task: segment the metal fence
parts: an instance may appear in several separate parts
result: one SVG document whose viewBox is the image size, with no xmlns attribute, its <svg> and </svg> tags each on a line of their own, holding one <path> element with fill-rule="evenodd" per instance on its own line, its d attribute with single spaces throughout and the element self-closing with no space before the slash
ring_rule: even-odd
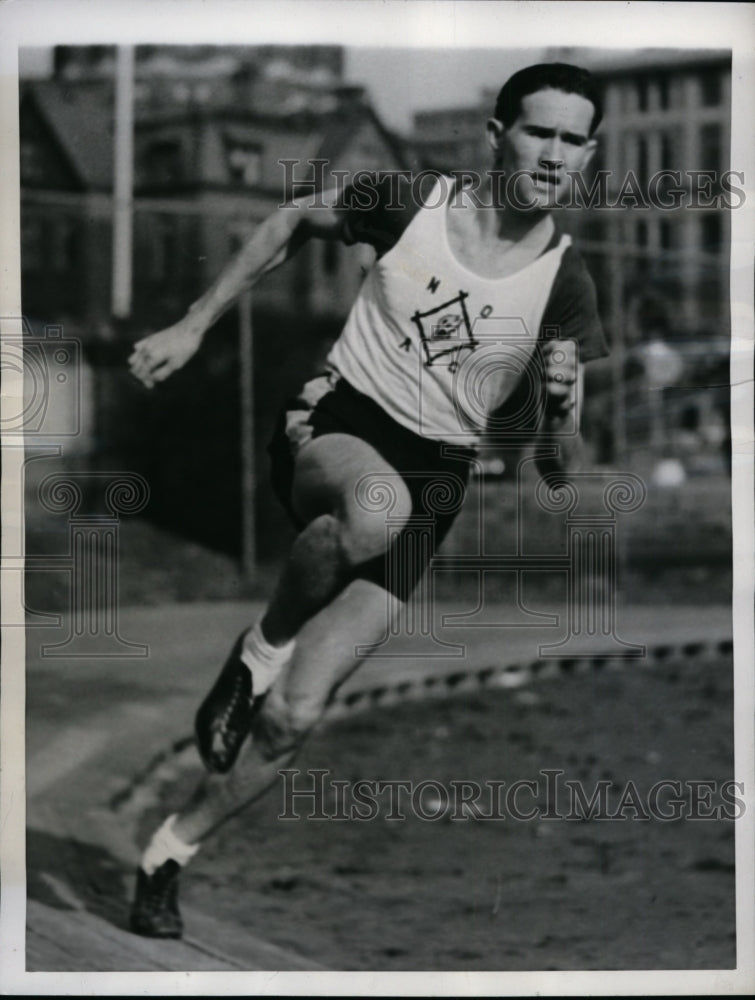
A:
<svg viewBox="0 0 755 1000">
<path fill-rule="evenodd" d="M 196 361 L 151 395 L 127 375 L 126 360 L 132 341 L 179 318 L 212 279 L 259 216 L 259 205 L 245 216 L 220 205 L 135 202 L 132 310 L 128 321 L 110 319 L 111 202 L 106 197 L 27 195 L 22 204 L 24 308 L 35 330 L 29 342 L 49 342 L 48 330 L 59 329 L 77 345 L 77 377 L 65 383 L 49 377 L 48 438 L 55 439 L 54 415 L 76 409 L 80 422 L 78 434 L 66 437 L 64 451 L 93 468 L 126 467 L 146 477 L 152 490 L 148 515 L 200 541 L 242 556 L 247 567 L 271 555 L 271 540 L 286 534 L 285 520 L 267 484 L 265 447 L 280 405 L 320 365 L 356 293 L 369 259 L 360 248 L 337 247 L 316 241 L 263 283 L 221 322 Z M 636 224 L 630 212 L 612 219 L 604 240 L 576 234 L 595 282 L 611 355 L 588 366 L 583 423 L 589 466 L 633 471 L 669 486 L 699 475 L 725 478 L 729 467 L 729 344 L 727 246 L 659 251 L 615 238 Z M 502 470 L 502 455 L 487 451 L 483 454 L 489 475 Z"/>
</svg>

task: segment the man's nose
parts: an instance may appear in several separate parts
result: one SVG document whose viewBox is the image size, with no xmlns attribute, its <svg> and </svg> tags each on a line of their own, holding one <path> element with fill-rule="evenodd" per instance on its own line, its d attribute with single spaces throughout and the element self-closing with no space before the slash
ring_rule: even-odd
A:
<svg viewBox="0 0 755 1000">
<path fill-rule="evenodd" d="M 557 138 L 553 138 L 548 141 L 542 151 L 540 159 L 540 164 L 550 169 L 555 169 L 564 164 L 563 151 L 561 141 Z"/>
</svg>

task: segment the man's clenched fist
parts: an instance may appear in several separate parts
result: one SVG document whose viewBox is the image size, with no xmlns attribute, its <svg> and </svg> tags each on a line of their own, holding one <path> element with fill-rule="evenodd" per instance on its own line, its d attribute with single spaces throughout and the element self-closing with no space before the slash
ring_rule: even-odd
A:
<svg viewBox="0 0 755 1000">
<path fill-rule="evenodd" d="M 148 336 L 137 342 L 128 361 L 131 373 L 149 388 L 164 380 L 175 371 L 180 368 L 195 354 L 202 342 L 202 335 L 190 326 L 185 319 L 173 326 Z"/>
<path fill-rule="evenodd" d="M 548 340 L 543 347 L 543 357 L 545 372 L 545 416 L 548 421 L 559 421 L 565 419 L 575 407 L 577 402 L 578 376 L 579 365 L 577 343 L 572 340 Z"/>
</svg>

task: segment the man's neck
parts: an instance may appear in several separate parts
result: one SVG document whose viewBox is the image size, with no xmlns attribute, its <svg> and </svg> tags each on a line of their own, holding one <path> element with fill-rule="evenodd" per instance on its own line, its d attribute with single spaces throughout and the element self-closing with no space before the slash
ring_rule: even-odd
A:
<svg viewBox="0 0 755 1000">
<path fill-rule="evenodd" d="M 544 209 L 525 212 L 518 210 L 496 196 L 492 179 L 489 175 L 487 182 L 487 191 L 480 194 L 478 203 L 467 202 L 474 211 L 474 223 L 482 239 L 516 243 L 532 241 L 539 243 L 545 238 L 550 239 L 555 229 L 550 209 Z"/>
<path fill-rule="evenodd" d="M 527 266 L 545 252 L 553 236 L 555 227 L 548 211 L 525 216 L 507 209 L 490 207 L 468 195 L 459 202 L 452 202 L 447 217 L 447 234 L 452 254 L 463 266 L 484 278 L 505 278 Z"/>
</svg>

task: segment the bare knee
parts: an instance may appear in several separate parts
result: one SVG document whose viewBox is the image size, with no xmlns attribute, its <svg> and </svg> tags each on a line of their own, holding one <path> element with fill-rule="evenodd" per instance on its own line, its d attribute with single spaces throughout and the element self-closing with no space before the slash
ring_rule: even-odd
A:
<svg viewBox="0 0 755 1000">
<path fill-rule="evenodd" d="M 252 737 L 254 745 L 265 760 L 272 761 L 298 749 L 322 715 L 325 707 L 321 702 L 287 696 L 274 687 L 268 694 L 262 707 L 255 717 L 252 727 Z"/>
<path fill-rule="evenodd" d="M 395 533 L 403 526 L 404 520 L 392 516 L 390 523 L 381 515 L 360 510 L 349 509 L 336 513 L 319 515 L 299 537 L 297 544 L 306 546 L 322 560 L 321 565 L 324 571 L 326 565 L 340 565 L 350 570 L 354 570 L 387 552 Z"/>
<path fill-rule="evenodd" d="M 351 566 L 356 567 L 385 553 L 392 544 L 396 536 L 405 526 L 411 515 L 412 507 L 411 498 L 405 484 L 396 478 L 390 483 L 391 491 L 391 504 L 387 510 L 381 510 L 379 506 L 371 509 L 365 501 L 359 502 L 359 497 L 350 498 L 345 507 L 341 522 L 341 546 Z"/>
</svg>

